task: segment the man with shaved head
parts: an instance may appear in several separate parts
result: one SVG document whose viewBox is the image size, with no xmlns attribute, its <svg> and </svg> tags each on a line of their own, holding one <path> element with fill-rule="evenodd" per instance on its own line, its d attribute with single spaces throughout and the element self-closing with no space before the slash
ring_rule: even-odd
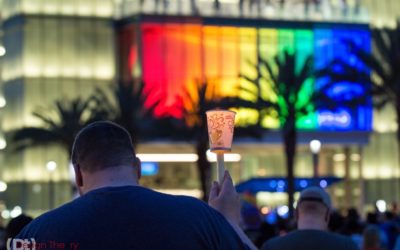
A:
<svg viewBox="0 0 400 250">
<path fill-rule="evenodd" d="M 298 229 L 282 237 L 279 237 L 269 240 L 263 245 L 262 250 L 335 250 L 356 250 L 358 249 L 354 242 L 350 238 L 329 232 L 328 231 L 328 225 L 330 216 L 331 200 L 328 193 L 320 187 L 311 187 L 303 190 L 297 203 L 296 212 L 297 225 Z"/>
</svg>

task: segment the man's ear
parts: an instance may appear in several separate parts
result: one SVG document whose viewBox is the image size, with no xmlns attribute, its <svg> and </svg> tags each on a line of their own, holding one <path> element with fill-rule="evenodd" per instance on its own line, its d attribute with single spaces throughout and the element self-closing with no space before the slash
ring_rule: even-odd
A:
<svg viewBox="0 0 400 250">
<path fill-rule="evenodd" d="M 75 180 L 77 187 L 82 187 L 83 185 L 83 181 L 80 165 L 78 164 L 74 164 Z"/>
<path fill-rule="evenodd" d="M 330 209 L 328 208 L 326 212 L 325 219 L 326 223 L 329 224 L 330 218 Z"/>
<path fill-rule="evenodd" d="M 136 167 L 138 180 L 141 178 L 141 162 L 139 158 L 137 157 L 135 157 L 135 159 L 134 166 Z"/>
</svg>

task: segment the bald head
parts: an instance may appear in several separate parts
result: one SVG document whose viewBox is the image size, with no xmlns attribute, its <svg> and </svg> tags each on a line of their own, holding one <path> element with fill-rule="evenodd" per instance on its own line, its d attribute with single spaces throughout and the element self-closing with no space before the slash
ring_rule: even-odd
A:
<svg viewBox="0 0 400 250">
<path fill-rule="evenodd" d="M 298 201 L 296 212 L 298 224 L 298 229 L 313 229 L 326 230 L 329 222 L 330 212 L 331 203 L 329 195 L 322 188 L 316 187 L 312 187 L 305 189 L 301 192 L 300 197 Z"/>
</svg>

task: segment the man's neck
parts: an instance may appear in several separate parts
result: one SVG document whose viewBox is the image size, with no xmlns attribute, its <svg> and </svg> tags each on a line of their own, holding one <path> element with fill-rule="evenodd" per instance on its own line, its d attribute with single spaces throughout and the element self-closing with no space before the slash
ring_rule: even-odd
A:
<svg viewBox="0 0 400 250">
<path fill-rule="evenodd" d="M 139 185 L 137 175 L 134 169 L 130 166 L 119 166 L 117 167 L 110 167 L 103 170 L 98 171 L 91 173 L 86 172 L 82 172 L 83 180 L 82 195 L 90 191 L 101 188 L 106 187 L 131 186 L 135 186 Z"/>
<path fill-rule="evenodd" d="M 307 229 L 318 230 L 326 231 L 327 230 L 327 226 L 326 222 L 317 218 L 305 218 L 298 221 L 298 226 L 297 226 L 299 230 L 303 230 Z"/>
</svg>

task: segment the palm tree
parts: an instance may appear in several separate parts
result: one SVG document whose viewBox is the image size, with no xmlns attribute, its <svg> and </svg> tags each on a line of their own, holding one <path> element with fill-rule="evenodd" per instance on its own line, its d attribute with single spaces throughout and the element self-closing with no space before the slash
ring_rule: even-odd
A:
<svg viewBox="0 0 400 250">
<path fill-rule="evenodd" d="M 400 20 L 398 20 L 396 29 L 387 28 L 377 29 L 376 28 L 371 30 L 372 37 L 375 50 L 372 53 L 360 47 L 352 41 L 348 40 L 342 41 L 348 46 L 350 53 L 356 57 L 363 65 L 363 67 L 353 65 L 343 60 L 335 60 L 322 72 L 329 77 L 331 82 L 339 82 L 344 81 L 361 85 L 370 90 L 369 94 L 372 98 L 374 106 L 379 110 L 388 105 L 392 105 L 396 113 L 397 130 L 396 135 L 397 143 L 400 145 L 400 55 Z"/>
<path fill-rule="evenodd" d="M 371 92 L 374 98 L 374 104 L 379 108 L 383 107 L 387 104 L 391 104 L 394 108 L 396 112 L 397 122 L 400 126 L 400 72 L 399 68 L 400 62 L 400 21 L 399 19 L 396 29 L 385 28 L 381 29 L 373 29 L 372 34 L 373 42 L 376 49 L 373 54 L 361 48 L 351 41 L 344 41 L 348 46 L 351 53 L 355 55 L 368 69 L 357 68 L 342 61 L 334 61 L 333 65 L 342 67 L 342 72 L 332 75 L 339 78 L 339 80 L 347 80 L 354 83 L 359 79 L 369 87 L 371 87 Z M 400 144 L 400 128 L 397 131 L 397 139 Z M 371 72 L 374 77 L 370 77 Z"/>
<path fill-rule="evenodd" d="M 146 100 L 148 100 L 148 94 L 146 93 L 152 92 L 153 96 L 158 94 L 151 90 L 145 93 L 145 86 L 144 82 L 135 81 L 125 82 L 119 81 L 116 86 L 112 84 L 111 89 L 114 98 L 110 99 L 105 91 L 98 88 L 94 96 L 97 100 L 102 110 L 104 110 L 110 115 L 109 119 L 126 128 L 130 134 L 135 145 L 140 141 L 165 134 L 166 129 L 156 129 L 155 127 L 159 128 L 159 124 L 165 125 L 168 119 L 164 118 L 158 119 L 154 118 L 154 111 L 163 98 L 162 96 L 158 96 L 156 101 L 152 102 L 149 107 L 146 107 Z"/>
<path fill-rule="evenodd" d="M 82 128 L 91 123 L 98 120 L 104 120 L 108 115 L 106 111 L 99 108 L 97 101 L 91 97 L 86 99 L 77 98 L 70 101 L 66 100 L 59 100 L 55 101 L 54 106 L 49 108 L 40 107 L 37 111 L 33 112 L 33 116 L 39 119 L 43 124 L 42 126 L 34 127 L 24 127 L 12 132 L 13 150 L 20 151 L 30 147 L 41 146 L 56 143 L 62 145 L 66 152 L 70 155 L 72 150 L 74 139 L 77 134 Z"/>
<path fill-rule="evenodd" d="M 286 163 L 288 187 L 287 186 L 289 214 L 291 218 L 293 215 L 294 191 L 294 163 L 296 151 L 297 139 L 297 134 L 296 121 L 302 117 L 307 115 L 313 109 L 311 101 L 312 95 L 308 95 L 308 100 L 299 101 L 299 94 L 306 88 L 310 87 L 309 79 L 313 77 L 313 60 L 311 56 L 307 57 L 298 73 L 297 74 L 295 66 L 296 58 L 296 54 L 291 54 L 285 50 L 282 56 L 276 56 L 273 64 L 266 60 L 260 57 L 256 66 L 258 72 L 257 77 L 253 79 L 249 77 L 241 76 L 253 85 L 253 88 L 243 88 L 244 90 L 257 96 L 256 101 L 260 113 L 259 118 L 259 123 L 261 123 L 264 117 L 268 115 L 273 116 L 280 121 L 286 158 Z M 265 97 L 261 92 L 264 87 L 268 88 L 272 91 L 274 96 Z"/>
<path fill-rule="evenodd" d="M 283 140 L 286 159 L 286 163 L 288 187 L 287 188 L 288 198 L 289 216 L 293 218 L 294 188 L 294 164 L 296 153 L 298 129 L 296 123 L 304 119 L 309 119 L 309 116 L 317 109 L 325 109 L 334 110 L 340 107 L 347 107 L 353 110 L 359 105 L 368 102 L 368 98 L 362 95 L 358 95 L 353 93 L 349 93 L 339 100 L 335 100 L 326 93 L 336 85 L 336 81 L 327 82 L 318 87 L 314 85 L 313 79 L 327 75 L 322 71 L 315 72 L 313 58 L 311 55 L 307 56 L 302 65 L 298 70 L 296 66 L 296 53 L 291 54 L 286 50 L 280 55 L 275 56 L 273 63 L 263 58 L 259 57 L 256 67 L 257 71 L 257 76 L 252 78 L 242 75 L 252 87 L 241 86 L 243 90 L 253 95 L 259 114 L 259 123 L 261 127 L 265 116 L 274 117 L 279 120 Z M 268 89 L 274 94 L 268 95 L 262 94 L 264 89 Z M 354 82 L 360 82 L 359 78 Z"/>
</svg>

